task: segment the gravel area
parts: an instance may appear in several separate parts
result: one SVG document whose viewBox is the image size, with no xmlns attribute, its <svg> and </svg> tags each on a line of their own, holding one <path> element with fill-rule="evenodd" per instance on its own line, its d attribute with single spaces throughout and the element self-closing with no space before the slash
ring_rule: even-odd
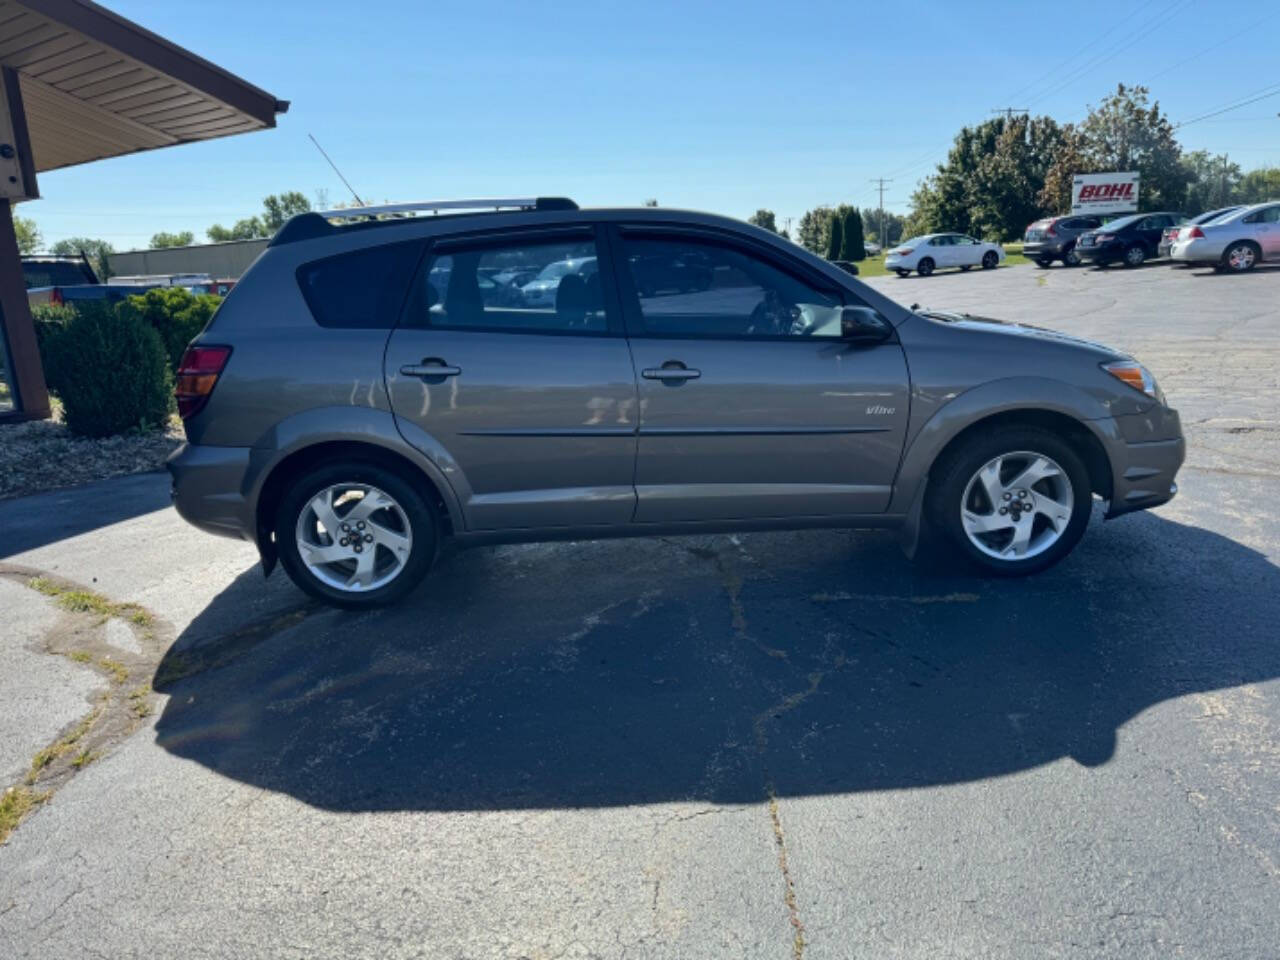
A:
<svg viewBox="0 0 1280 960">
<path fill-rule="evenodd" d="M 54 419 L 0 426 L 0 500 L 118 476 L 162 469 L 166 458 L 184 439 L 181 423 L 173 417 L 163 430 L 133 433 L 101 439 L 77 437 L 58 418 L 59 411 L 55 409 Z"/>
</svg>

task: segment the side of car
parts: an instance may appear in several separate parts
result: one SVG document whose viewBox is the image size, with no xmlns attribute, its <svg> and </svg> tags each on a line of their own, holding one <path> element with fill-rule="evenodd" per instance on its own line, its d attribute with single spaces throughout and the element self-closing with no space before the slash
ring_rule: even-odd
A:
<svg viewBox="0 0 1280 960">
<path fill-rule="evenodd" d="M 1212 264 L 1217 271 L 1246 272 L 1261 262 L 1280 259 L 1280 201 L 1248 206 L 1204 224 L 1182 229 L 1172 245 L 1171 255 L 1175 261 Z"/>
</svg>

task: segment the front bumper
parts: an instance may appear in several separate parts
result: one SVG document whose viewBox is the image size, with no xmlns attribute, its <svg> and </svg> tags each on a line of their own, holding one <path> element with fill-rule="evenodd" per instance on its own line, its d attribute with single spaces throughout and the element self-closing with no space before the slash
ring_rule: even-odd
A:
<svg viewBox="0 0 1280 960">
<path fill-rule="evenodd" d="M 1077 244 L 1076 251 L 1082 259 L 1099 263 L 1106 263 L 1121 260 L 1124 254 L 1125 244 L 1115 241 L 1111 241 L 1101 245 L 1087 246 Z"/>
<path fill-rule="evenodd" d="M 1158 506 L 1171 500 L 1177 493 L 1176 474 L 1185 459 L 1185 444 L 1177 411 L 1157 405 L 1144 413 L 1114 418 L 1122 441 L 1112 452 L 1113 489 L 1106 515 L 1108 519 L 1131 512 Z"/>
<path fill-rule="evenodd" d="M 172 453 L 165 464 L 172 477 L 171 496 L 175 509 L 185 520 L 203 531 L 223 536 L 254 541 L 254 525 L 244 493 L 250 462 L 250 448 L 209 446 L 186 443 Z"/>
</svg>

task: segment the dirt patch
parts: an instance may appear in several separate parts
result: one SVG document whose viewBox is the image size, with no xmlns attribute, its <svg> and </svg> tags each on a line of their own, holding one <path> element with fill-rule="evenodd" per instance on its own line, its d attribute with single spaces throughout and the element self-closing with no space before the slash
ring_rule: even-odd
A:
<svg viewBox="0 0 1280 960">
<path fill-rule="evenodd" d="M 0 426 L 0 500 L 123 475 L 161 470 L 168 455 L 185 440 L 181 423 L 175 417 L 161 430 L 141 431 L 100 439 L 75 436 L 59 419 L 60 409 L 55 409 L 54 419 Z"/>
</svg>

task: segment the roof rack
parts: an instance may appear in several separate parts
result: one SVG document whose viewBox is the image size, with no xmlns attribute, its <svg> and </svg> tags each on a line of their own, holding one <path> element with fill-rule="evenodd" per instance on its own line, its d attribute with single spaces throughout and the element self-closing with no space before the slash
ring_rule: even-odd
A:
<svg viewBox="0 0 1280 960">
<path fill-rule="evenodd" d="M 304 213 L 291 218 L 277 233 L 269 245 L 274 246 L 333 234 L 337 231 L 402 223 L 420 213 L 438 214 L 471 211 L 568 211 L 580 209 L 574 200 L 564 197 L 532 197 L 528 198 L 495 198 L 440 200 L 342 208 Z M 341 226 L 333 221 L 353 221 Z"/>
<path fill-rule="evenodd" d="M 428 211 L 434 213 L 444 210 L 504 210 L 508 209 L 525 210 L 577 210 L 577 204 L 569 198 L 557 197 L 527 198 L 493 198 L 420 201 L 372 206 L 341 208 L 318 212 L 319 216 L 328 219 L 346 219 L 369 216 L 389 215 Z"/>
</svg>

